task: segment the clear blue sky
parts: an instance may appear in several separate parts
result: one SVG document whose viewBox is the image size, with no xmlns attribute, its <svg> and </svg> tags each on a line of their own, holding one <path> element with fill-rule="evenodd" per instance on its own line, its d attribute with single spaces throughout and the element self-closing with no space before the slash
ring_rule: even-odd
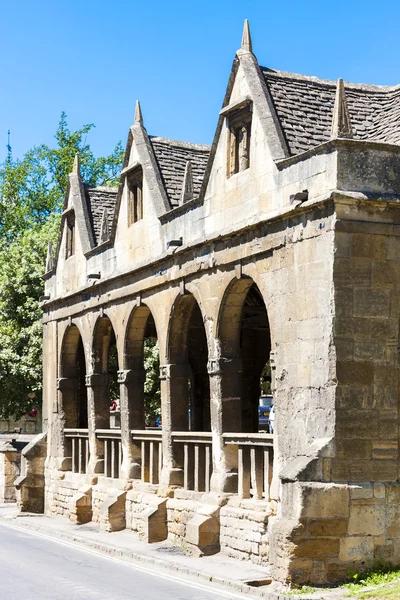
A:
<svg viewBox="0 0 400 600">
<path fill-rule="evenodd" d="M 260 63 L 273 68 L 335 79 L 342 77 L 348 81 L 394 85 L 400 82 L 400 47 L 399 42 L 400 2 L 396 0 L 324 0 L 289 0 L 285 2 L 218 0 L 192 3 L 187 1 L 131 0 L 70 0 L 63 2 L 56 0 L 1 0 L 0 5 L 1 40 L 0 163 L 5 159 L 8 128 L 10 129 L 14 157 L 19 157 L 32 146 L 45 142 L 51 144 L 61 111 L 66 111 L 71 129 L 92 121 L 97 126 L 88 139 L 97 155 L 108 154 L 119 139 L 125 144 L 129 127 L 133 118 L 135 100 L 140 98 L 146 128 L 150 134 L 201 143 L 211 143 L 235 51 L 239 48 L 244 17 L 249 19 L 253 40 L 253 49 Z"/>
</svg>

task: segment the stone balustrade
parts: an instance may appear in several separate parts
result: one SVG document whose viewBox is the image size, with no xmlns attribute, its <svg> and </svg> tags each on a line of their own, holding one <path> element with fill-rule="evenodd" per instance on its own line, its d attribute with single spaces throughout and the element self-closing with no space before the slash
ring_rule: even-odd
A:
<svg viewBox="0 0 400 600">
<path fill-rule="evenodd" d="M 184 489 L 187 490 L 206 492 L 210 492 L 210 481 L 212 473 L 212 436 L 211 432 L 173 432 L 172 439 L 173 444 L 183 444 L 183 449 Z"/>
<path fill-rule="evenodd" d="M 141 481 L 157 485 L 161 480 L 162 460 L 163 456 L 162 447 L 162 433 L 161 429 L 150 429 L 146 430 L 132 430 L 131 433 L 135 442 L 141 442 Z"/>
<path fill-rule="evenodd" d="M 121 431 L 114 429 L 100 429 L 96 431 L 96 438 L 104 443 L 104 476 L 118 479 L 120 476 L 122 461 L 122 452 Z"/>
<path fill-rule="evenodd" d="M 87 429 L 65 429 L 64 434 L 67 444 L 66 446 L 67 452 L 71 458 L 71 469 L 73 473 L 85 474 L 88 472 L 89 452 L 89 437 Z"/>
<path fill-rule="evenodd" d="M 252 434 L 248 433 L 239 434 L 227 433 L 223 434 L 224 444 L 237 446 L 237 461 L 238 483 L 237 493 L 240 498 L 246 499 L 251 498 L 261 500 L 270 500 L 270 487 L 272 479 L 273 451 L 273 434 L 257 433 Z"/>
</svg>

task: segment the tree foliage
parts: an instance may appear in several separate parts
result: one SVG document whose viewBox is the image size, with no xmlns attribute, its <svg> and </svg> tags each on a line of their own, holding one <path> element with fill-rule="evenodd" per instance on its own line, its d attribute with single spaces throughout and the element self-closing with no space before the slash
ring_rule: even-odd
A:
<svg viewBox="0 0 400 600">
<path fill-rule="evenodd" d="M 8 159 L 0 169 L 0 417 L 7 418 L 10 414 L 18 417 L 35 405 L 41 404 L 42 360 L 42 328 L 39 298 L 43 293 L 43 281 L 41 277 L 45 269 L 45 263 L 48 241 L 56 242 L 62 205 L 69 174 L 72 169 L 75 154 L 79 153 L 83 180 L 90 186 L 115 184 L 122 164 L 123 152 L 120 142 L 109 156 L 96 158 L 87 142 L 87 135 L 94 126 L 90 124 L 71 132 L 63 112 L 55 136 L 56 144 L 53 148 L 42 144 L 28 151 L 21 160 Z"/>
</svg>

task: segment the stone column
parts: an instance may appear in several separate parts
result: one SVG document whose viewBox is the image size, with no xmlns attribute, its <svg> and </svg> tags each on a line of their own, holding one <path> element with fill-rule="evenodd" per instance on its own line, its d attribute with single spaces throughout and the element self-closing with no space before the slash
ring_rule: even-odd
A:
<svg viewBox="0 0 400 600">
<path fill-rule="evenodd" d="M 88 409 L 88 430 L 90 457 L 88 468 L 90 474 L 104 473 L 104 442 L 96 438 L 96 429 L 109 429 L 110 413 L 109 380 L 108 374 L 92 374 L 86 376 L 85 381 L 87 387 Z"/>
<path fill-rule="evenodd" d="M 144 404 L 144 392 L 145 372 L 144 368 L 132 370 L 124 370 L 118 371 L 118 381 L 120 385 L 121 430 L 121 437 L 123 458 L 121 472 L 121 477 L 128 479 L 140 479 L 141 475 L 141 446 L 140 442 L 135 442 L 131 434 L 131 430 L 141 430 L 145 427 Z"/>
<path fill-rule="evenodd" d="M 19 454 L 16 448 L 15 449 L 11 442 L 5 442 L 0 448 L 0 503 L 11 503 L 16 501 L 16 495 L 15 482 L 20 472 L 19 463 Z"/>
<path fill-rule="evenodd" d="M 224 444 L 223 433 L 237 433 L 242 431 L 241 406 L 241 377 L 242 367 L 240 358 L 211 358 L 208 363 L 208 371 L 210 378 L 210 395 L 213 465 L 213 472 L 211 480 L 211 490 L 218 493 L 223 492 L 237 492 L 237 449 L 233 446 Z"/>
<path fill-rule="evenodd" d="M 59 425 L 62 427 L 61 436 L 53 435 L 51 438 L 51 453 L 57 456 L 57 460 L 60 470 L 71 470 L 72 466 L 72 449 L 71 440 L 64 437 L 63 432 L 64 428 L 77 428 L 79 415 L 78 410 L 78 379 L 65 377 L 57 379 L 57 388 L 59 396 L 59 406 L 57 406 L 57 411 L 59 408 L 62 416 L 62 421 Z M 62 447 L 61 457 L 59 454 L 60 443 Z"/>
<path fill-rule="evenodd" d="M 188 365 L 185 363 L 181 364 L 168 364 L 160 366 L 162 421 L 163 465 L 161 483 L 165 485 L 172 485 L 183 486 L 183 455 L 181 445 L 174 445 L 172 441 L 172 432 L 177 431 L 188 431 L 188 410 L 189 406 L 188 391 Z"/>
</svg>

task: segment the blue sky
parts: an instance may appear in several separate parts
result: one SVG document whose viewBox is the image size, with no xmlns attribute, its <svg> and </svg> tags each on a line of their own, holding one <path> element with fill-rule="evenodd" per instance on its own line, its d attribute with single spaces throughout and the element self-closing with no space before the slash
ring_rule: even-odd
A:
<svg viewBox="0 0 400 600">
<path fill-rule="evenodd" d="M 253 49 L 260 63 L 265 66 L 332 79 L 392 85 L 400 83 L 400 50 L 398 40 L 399 0 L 338 0 L 334 1 L 289 0 L 285 2 L 218 0 L 193 3 L 185 1 L 85 0 L 62 2 L 55 0 L 20 0 L 16 2 L 0 0 L 1 41 L 0 68 L 2 87 L 0 103 L 0 164 L 5 158 L 8 128 L 10 129 L 14 157 L 20 157 L 33 145 L 51 142 L 62 110 L 66 111 L 71 129 L 93 121 L 97 127 L 87 138 L 97 155 L 108 154 L 119 139 L 125 145 L 128 129 L 133 119 L 135 100 L 140 98 L 146 128 L 150 134 L 201 143 L 211 143 L 235 52 L 240 45 L 243 20 L 249 18 L 253 40 Z"/>
</svg>

